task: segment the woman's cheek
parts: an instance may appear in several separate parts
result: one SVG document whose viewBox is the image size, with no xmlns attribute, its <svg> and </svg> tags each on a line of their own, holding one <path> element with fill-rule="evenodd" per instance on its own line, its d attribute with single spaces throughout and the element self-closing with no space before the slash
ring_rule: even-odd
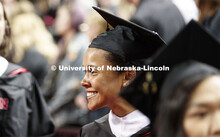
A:
<svg viewBox="0 0 220 137">
<path fill-rule="evenodd" d="M 186 134 L 187 137 L 207 137 L 208 133 L 208 129 L 206 120 L 199 120 L 185 119 L 184 122 L 184 130 Z"/>
</svg>

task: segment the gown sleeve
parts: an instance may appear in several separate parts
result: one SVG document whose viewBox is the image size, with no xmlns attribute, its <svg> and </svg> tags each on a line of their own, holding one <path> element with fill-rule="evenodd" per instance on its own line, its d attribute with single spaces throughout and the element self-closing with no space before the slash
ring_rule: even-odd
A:
<svg viewBox="0 0 220 137">
<path fill-rule="evenodd" d="M 54 126 L 45 102 L 41 93 L 40 92 L 39 87 L 34 78 L 32 78 L 32 92 L 30 92 L 30 96 L 28 98 L 31 111 L 29 119 L 29 126 L 28 135 L 30 136 L 47 137 L 53 136 L 54 134 L 55 127 Z"/>
</svg>

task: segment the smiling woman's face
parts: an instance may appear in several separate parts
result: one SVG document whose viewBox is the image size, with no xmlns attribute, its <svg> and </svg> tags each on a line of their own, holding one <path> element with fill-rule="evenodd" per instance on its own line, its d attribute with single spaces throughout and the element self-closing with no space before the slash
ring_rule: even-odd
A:
<svg viewBox="0 0 220 137">
<path fill-rule="evenodd" d="M 184 130 L 187 136 L 188 137 L 220 137 L 220 76 L 211 76 L 200 83 L 196 89 L 194 90 L 192 95 L 188 103 L 188 105 L 184 116 L 183 123 Z"/>
<path fill-rule="evenodd" d="M 3 6 L 1 2 L 0 3 L 0 47 L 3 40 L 4 34 L 5 36 L 5 21 L 4 17 Z"/>
<path fill-rule="evenodd" d="M 107 65 L 112 65 L 112 63 L 108 61 L 105 57 L 108 53 L 109 52 L 100 49 L 94 48 L 88 48 L 88 49 L 85 54 L 84 57 L 83 63 L 84 67 L 89 67 L 89 66 L 97 68 L 97 67 L 101 67 L 103 65 L 105 66 L 103 71 L 99 71 L 95 68 L 94 72 L 91 70 L 87 70 L 83 79 L 80 84 L 86 89 L 88 102 L 88 108 L 91 110 L 95 110 L 104 106 L 109 106 L 113 103 L 117 103 L 113 101 L 118 98 L 118 96 L 119 92 L 123 85 L 124 76 L 123 73 L 120 74 L 116 72 L 112 71 L 107 71 L 106 68 Z"/>
</svg>

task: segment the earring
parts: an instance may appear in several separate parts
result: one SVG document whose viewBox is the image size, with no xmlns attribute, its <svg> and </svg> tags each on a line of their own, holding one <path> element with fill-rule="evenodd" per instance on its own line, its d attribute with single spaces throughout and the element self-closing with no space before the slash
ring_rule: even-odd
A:
<svg viewBox="0 0 220 137">
<path fill-rule="evenodd" d="M 127 85 L 127 83 L 123 83 L 123 86 L 126 87 Z"/>
</svg>

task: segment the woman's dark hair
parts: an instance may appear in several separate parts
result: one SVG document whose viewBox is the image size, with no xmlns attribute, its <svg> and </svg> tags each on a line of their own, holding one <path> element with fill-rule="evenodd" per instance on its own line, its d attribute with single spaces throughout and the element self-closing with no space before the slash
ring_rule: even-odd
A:
<svg viewBox="0 0 220 137">
<path fill-rule="evenodd" d="M 131 61 L 133 62 L 129 61 L 125 61 L 127 60 L 118 55 L 110 52 L 107 53 L 109 54 L 105 54 L 105 56 L 106 60 L 107 60 L 112 63 L 113 66 L 128 67 L 135 66 L 135 67 L 140 65 L 143 64 L 140 60 L 138 61 Z M 117 71 L 119 74 L 123 72 L 124 71 Z"/>
<path fill-rule="evenodd" d="M 3 40 L 0 46 L 0 54 L 1 56 L 5 56 L 7 55 L 11 45 L 10 41 L 11 37 L 11 34 L 9 22 L 6 15 L 3 4 L 0 0 L 1 5 L 2 3 L 3 9 L 4 19 L 6 23 L 5 26 L 5 33 L 3 39 Z"/>
<path fill-rule="evenodd" d="M 203 74 L 195 76 L 194 76 L 185 80 L 179 84 L 178 85 L 180 86 L 176 87 L 173 91 L 171 91 L 169 95 L 162 99 L 160 105 L 157 117 L 155 122 L 154 132 L 155 136 L 160 137 L 186 137 L 183 127 L 183 119 L 184 115 L 187 105 L 187 103 L 192 93 L 199 84 L 208 77 L 212 75 L 209 74 Z"/>
</svg>

